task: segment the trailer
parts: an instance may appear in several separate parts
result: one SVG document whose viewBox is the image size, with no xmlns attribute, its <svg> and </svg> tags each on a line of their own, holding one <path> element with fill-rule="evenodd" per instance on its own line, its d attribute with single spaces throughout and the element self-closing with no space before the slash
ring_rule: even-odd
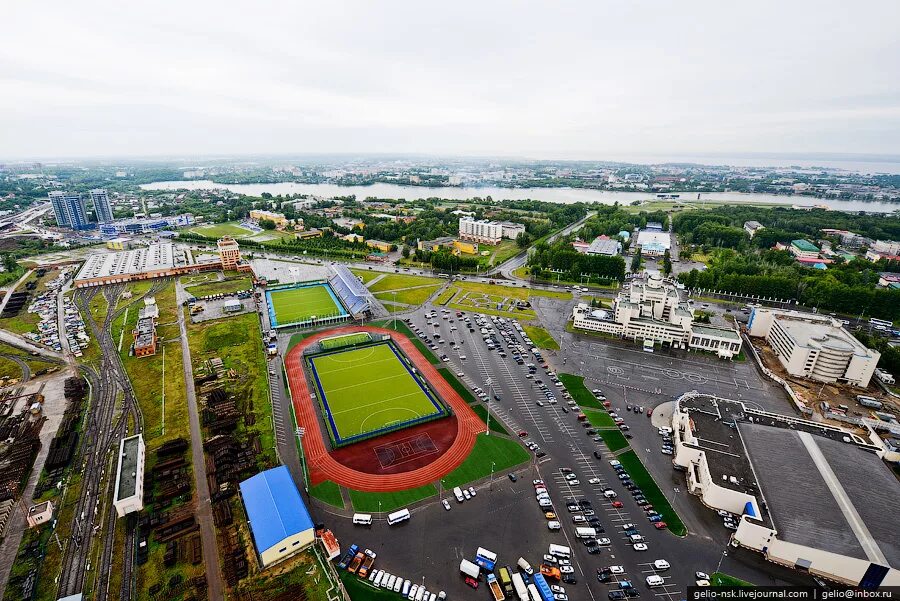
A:
<svg viewBox="0 0 900 601">
<path fill-rule="evenodd" d="M 348 571 L 356 574 L 361 565 L 365 556 L 365 555 L 362 551 L 358 551 L 348 567 Z"/>
<path fill-rule="evenodd" d="M 517 571 L 512 574 L 512 581 L 516 594 L 518 601 L 529 601 L 528 589 L 527 588 L 522 577 Z"/>
<path fill-rule="evenodd" d="M 501 586 L 496 577 L 493 573 L 487 573 L 487 583 L 490 590 L 495 601 L 505 601 L 505 596 L 502 590 Z"/>
<path fill-rule="evenodd" d="M 543 601 L 554 601 L 554 596 L 552 591 L 544 576 L 540 574 L 536 574 L 533 580 L 533 582 L 537 589 Z"/>
<path fill-rule="evenodd" d="M 465 575 L 477 580 L 480 575 L 480 570 L 479 566 L 463 558 L 460 563 L 460 571 Z"/>
</svg>

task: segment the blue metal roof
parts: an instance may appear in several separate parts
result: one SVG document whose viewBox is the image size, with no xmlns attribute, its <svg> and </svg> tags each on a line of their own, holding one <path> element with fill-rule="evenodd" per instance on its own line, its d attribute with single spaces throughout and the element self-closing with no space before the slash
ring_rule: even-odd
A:
<svg viewBox="0 0 900 601">
<path fill-rule="evenodd" d="M 283 465 L 257 474 L 240 483 L 240 489 L 257 549 L 260 554 L 288 537 L 313 528 L 313 523 L 287 468 Z"/>
</svg>

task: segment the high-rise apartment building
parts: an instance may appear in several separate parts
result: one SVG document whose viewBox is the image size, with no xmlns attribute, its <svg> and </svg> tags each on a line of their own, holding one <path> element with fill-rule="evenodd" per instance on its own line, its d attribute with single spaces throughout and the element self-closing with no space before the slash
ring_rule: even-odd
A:
<svg viewBox="0 0 900 601">
<path fill-rule="evenodd" d="M 81 194 L 73 193 L 66 193 L 59 191 L 54 191 L 49 193 L 49 198 L 51 202 L 56 220 L 59 227 L 66 227 L 78 230 L 88 229 L 90 225 L 84 198 Z"/>
<path fill-rule="evenodd" d="M 90 191 L 95 216 L 98 223 L 107 223 L 113 221 L 113 212 L 106 189 L 95 189 Z"/>
</svg>

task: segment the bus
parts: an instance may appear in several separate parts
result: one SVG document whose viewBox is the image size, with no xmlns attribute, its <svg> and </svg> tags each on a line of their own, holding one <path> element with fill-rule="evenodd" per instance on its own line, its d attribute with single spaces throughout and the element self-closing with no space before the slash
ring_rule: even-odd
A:
<svg viewBox="0 0 900 601">
<path fill-rule="evenodd" d="M 493 572 L 497 559 L 497 555 L 489 550 L 479 547 L 476 551 L 475 563 L 488 572 Z"/>
<path fill-rule="evenodd" d="M 653 353 L 654 351 L 654 342 L 653 340 L 645 339 L 643 342 L 643 351 L 646 352 Z"/>
<path fill-rule="evenodd" d="M 388 524 L 393 525 L 410 519 L 410 513 L 408 509 L 404 508 L 404 509 L 388 514 Z"/>
<path fill-rule="evenodd" d="M 869 325 L 877 327 L 879 326 L 884 328 L 889 329 L 893 328 L 893 323 L 890 321 L 872 318 L 869 319 Z"/>
<path fill-rule="evenodd" d="M 571 555 L 571 549 L 566 546 L 554 544 L 549 544 L 549 554 L 557 557 L 569 559 Z"/>
</svg>

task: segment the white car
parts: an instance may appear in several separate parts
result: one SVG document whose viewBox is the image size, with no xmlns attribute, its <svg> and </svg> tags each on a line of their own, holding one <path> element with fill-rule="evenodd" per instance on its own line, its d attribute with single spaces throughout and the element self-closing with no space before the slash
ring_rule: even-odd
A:
<svg viewBox="0 0 900 601">
<path fill-rule="evenodd" d="M 696 587 L 706 587 L 710 586 L 710 584 L 709 580 L 704 579 L 700 579 L 695 582 Z"/>
<path fill-rule="evenodd" d="M 569 565 L 570 566 L 560 566 L 560 572 L 564 574 L 570 574 L 575 572 L 574 567 Z"/>
<path fill-rule="evenodd" d="M 580 481 L 577 479 L 573 479 L 568 481 L 568 484 L 575 486 L 580 485 Z"/>
<path fill-rule="evenodd" d="M 558 521 L 549 521 L 548 523 L 547 521 L 548 529 L 552 531 L 557 531 L 561 530 L 561 523 Z"/>
<path fill-rule="evenodd" d="M 569 473 L 565 475 L 565 478 L 568 480 L 572 480 L 577 479 L 578 476 L 576 474 L 572 473 Z"/>
<path fill-rule="evenodd" d="M 590 484 L 598 484 L 601 482 L 600 478 L 592 478 L 588 480 L 589 485 Z"/>
<path fill-rule="evenodd" d="M 608 499 L 613 499 L 617 497 L 617 493 L 611 489 L 607 489 L 603 491 L 603 493 L 604 497 Z"/>
<path fill-rule="evenodd" d="M 698 571 L 696 572 L 695 573 L 695 579 L 700 580 L 705 580 L 709 581 L 710 577 L 707 573 L 699 571 Z"/>
<path fill-rule="evenodd" d="M 608 567 L 608 569 L 611 574 L 624 574 L 625 570 L 623 566 L 619 565 L 612 565 Z"/>
<path fill-rule="evenodd" d="M 547 564 L 551 564 L 554 565 L 558 563 L 558 561 L 556 557 L 552 555 L 545 554 L 544 556 L 543 554 L 543 562 Z"/>
<path fill-rule="evenodd" d="M 666 570 L 670 568 L 670 563 L 663 559 L 659 559 L 653 562 L 653 567 L 657 570 Z"/>
<path fill-rule="evenodd" d="M 646 551 L 648 550 L 648 546 L 644 543 L 636 543 L 632 545 L 632 546 L 635 551 Z"/>
<path fill-rule="evenodd" d="M 564 594 L 565 594 L 565 589 L 562 587 L 558 585 L 550 585 L 551 591 L 555 593 Z"/>
<path fill-rule="evenodd" d="M 470 486 L 468 489 L 468 490 L 472 497 L 478 496 L 474 487 Z"/>
<path fill-rule="evenodd" d="M 462 492 L 465 500 L 469 500 L 472 498 L 470 493 L 467 489 L 463 489 Z"/>
<path fill-rule="evenodd" d="M 560 558 L 558 562 L 560 566 L 571 566 L 572 564 L 570 560 L 568 559 Z"/>
<path fill-rule="evenodd" d="M 451 506 L 448 500 L 447 499 L 443 499 L 442 502 L 442 504 L 445 510 L 449 511 L 451 508 Z"/>
<path fill-rule="evenodd" d="M 605 538 L 600 538 L 596 539 L 596 542 L 598 546 L 610 546 L 611 544 L 611 539 L 609 538 L 603 537 Z"/>
</svg>

